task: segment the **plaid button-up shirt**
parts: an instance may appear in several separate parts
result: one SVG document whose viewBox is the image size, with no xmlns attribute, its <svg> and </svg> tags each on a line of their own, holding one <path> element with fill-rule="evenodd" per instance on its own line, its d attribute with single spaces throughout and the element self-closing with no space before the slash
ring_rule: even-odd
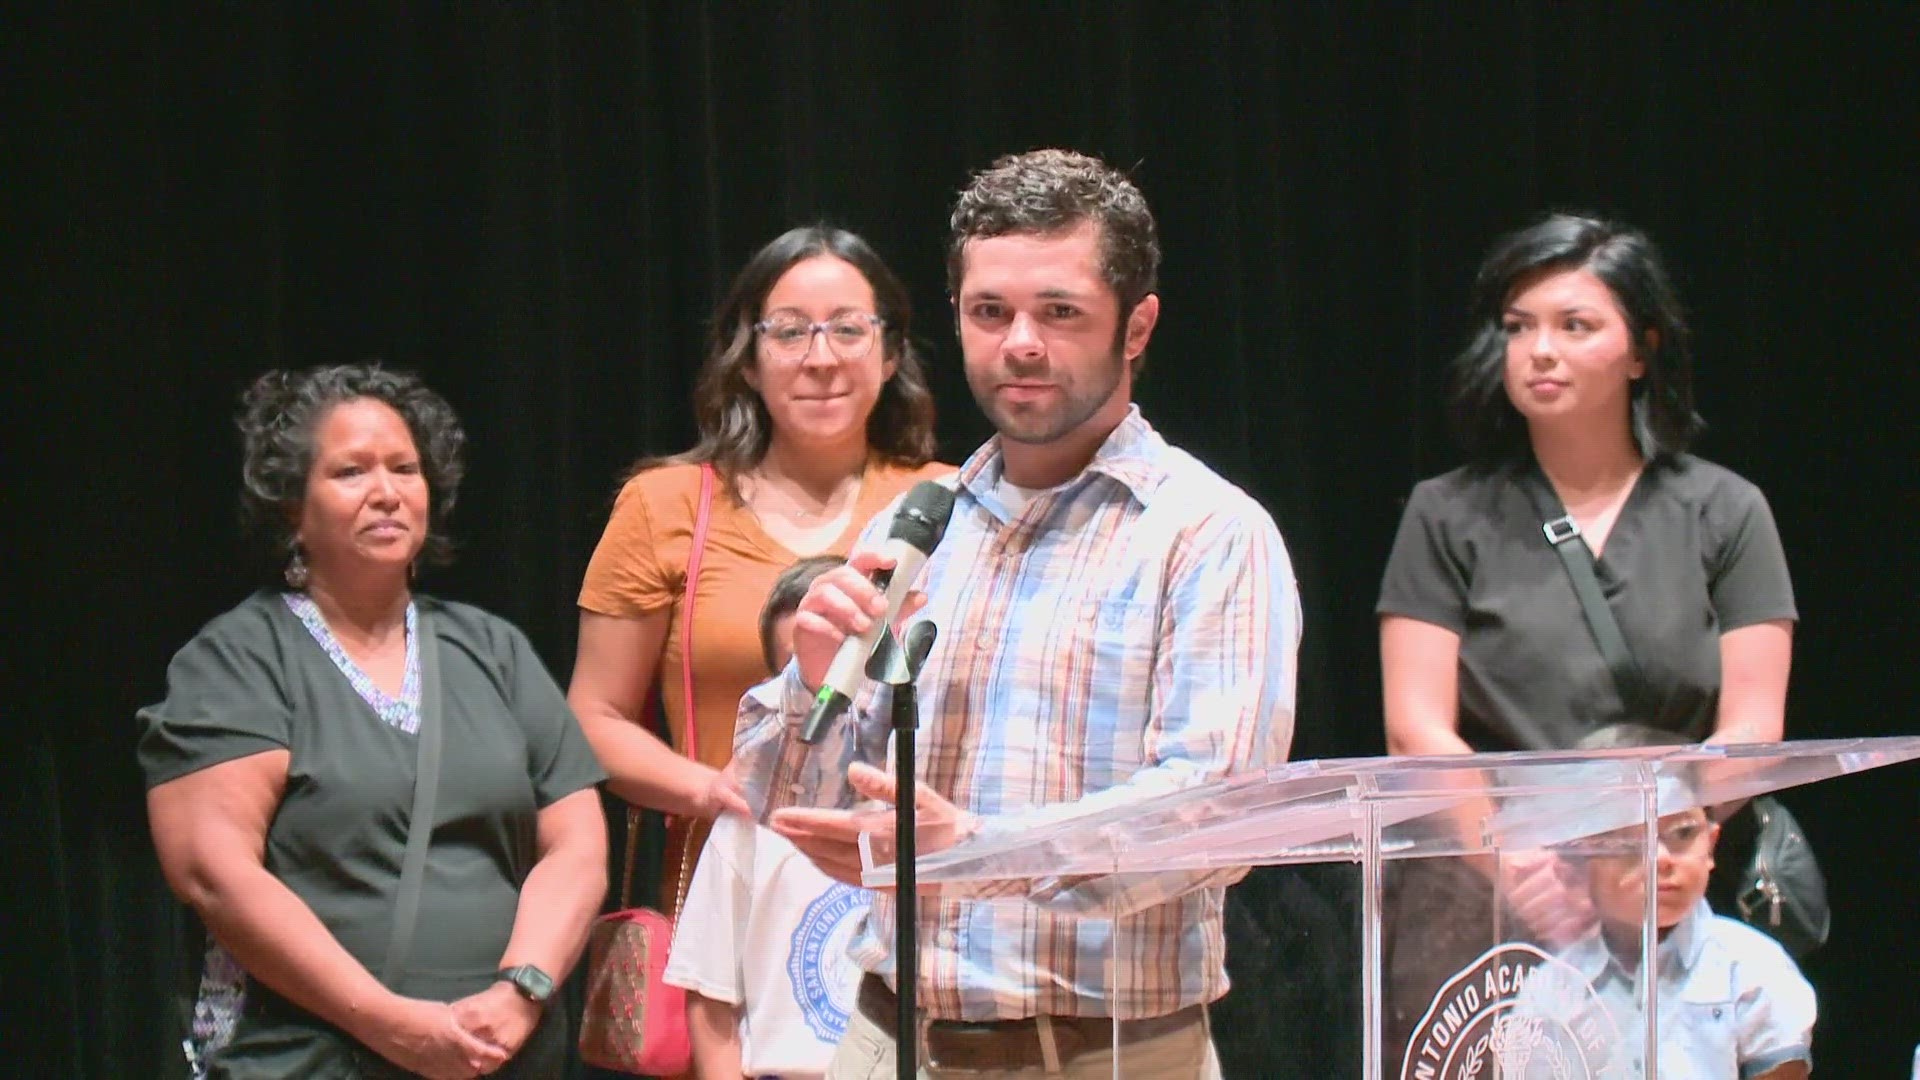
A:
<svg viewBox="0 0 1920 1080">
<path fill-rule="evenodd" d="M 924 610 L 941 631 L 919 681 L 919 782 L 985 818 L 988 830 L 1019 829 L 1070 812 L 1120 804 L 1285 761 L 1292 734 L 1300 608 L 1289 556 L 1270 516 L 1252 498 L 1158 436 L 1135 408 L 1080 476 L 1011 512 L 997 495 L 1002 462 L 997 439 L 979 449 L 955 476 L 958 498 L 948 530 L 923 572 Z M 1225 887 L 1246 873 L 1241 869 L 1021 883 L 1029 903 L 927 898 L 919 908 L 920 1004 L 934 1018 L 992 1020 L 1041 1014 L 1145 1019 L 1216 999 L 1227 990 L 1221 913 Z M 737 770 L 759 806 L 852 804 L 845 768 L 855 760 L 884 765 L 888 739 L 888 691 L 870 686 L 836 728 L 810 749 L 796 737 L 812 698 L 791 666 L 744 697 L 736 737 Z M 893 903 L 881 895 L 850 948 L 859 966 L 893 981 Z M 887 512 L 868 525 L 859 547 L 877 546 L 891 522 Z"/>
</svg>

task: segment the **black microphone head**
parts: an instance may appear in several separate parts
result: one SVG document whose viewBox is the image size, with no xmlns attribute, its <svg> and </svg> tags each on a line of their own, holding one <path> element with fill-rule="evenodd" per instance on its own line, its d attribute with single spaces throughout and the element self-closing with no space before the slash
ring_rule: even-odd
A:
<svg viewBox="0 0 1920 1080">
<path fill-rule="evenodd" d="M 937 634 L 937 628 L 933 622 L 922 620 L 909 627 L 906 634 L 906 640 L 903 647 L 909 672 L 917 676 L 924 664 L 935 642 Z"/>
<path fill-rule="evenodd" d="M 948 525 L 955 502 L 955 492 L 935 481 L 922 481 L 910 490 L 895 513 L 889 532 L 889 538 L 903 541 L 921 552 L 931 553 L 940 541 Z"/>
</svg>

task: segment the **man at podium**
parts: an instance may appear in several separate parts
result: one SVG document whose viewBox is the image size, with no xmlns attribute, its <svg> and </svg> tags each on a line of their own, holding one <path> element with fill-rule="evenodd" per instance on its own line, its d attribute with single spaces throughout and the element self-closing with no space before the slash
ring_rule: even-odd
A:
<svg viewBox="0 0 1920 1080">
<path fill-rule="evenodd" d="M 923 853 L 973 833 L 1023 830 L 1064 814 L 1117 805 L 1284 761 L 1292 732 L 1300 606 L 1286 549 L 1269 515 L 1250 497 L 1157 435 L 1130 395 L 1158 315 L 1156 225 L 1138 188 L 1106 163 L 1073 152 L 1045 150 L 1004 158 L 974 178 L 952 211 L 949 281 L 969 385 L 997 432 L 954 476 L 955 510 L 920 582 L 938 640 L 918 681 L 918 839 Z M 1222 895 L 1244 868 L 1206 872 L 1011 882 L 1018 899 L 926 898 L 919 907 L 917 999 L 925 1015 L 918 1052 L 928 1075 L 1111 1077 L 1116 1030 L 1128 1077 L 1216 1076 L 1205 1007 L 1226 992 Z M 887 611 L 871 580 L 890 514 L 868 528 L 849 565 L 818 579 L 795 617 L 796 661 L 743 699 L 734 766 L 753 803 L 771 808 L 768 822 L 835 878 L 859 880 L 858 833 L 879 816 L 849 811 L 857 798 L 891 800 L 885 762 L 889 694 L 871 686 L 814 746 L 802 743 L 799 727 L 838 647 Z M 850 951 L 866 974 L 829 1077 L 891 1077 L 896 1069 L 894 910 L 890 897 L 878 896 Z"/>
</svg>

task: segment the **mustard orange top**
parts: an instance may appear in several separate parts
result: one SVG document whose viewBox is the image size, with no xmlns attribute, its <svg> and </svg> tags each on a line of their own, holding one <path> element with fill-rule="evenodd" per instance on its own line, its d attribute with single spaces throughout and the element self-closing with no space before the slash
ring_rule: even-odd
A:
<svg viewBox="0 0 1920 1080">
<path fill-rule="evenodd" d="M 722 482 L 715 489 L 694 611 L 694 690 L 698 713 L 698 757 L 718 768 L 729 760 L 739 701 L 748 688 L 768 678 L 758 638 L 758 617 L 777 575 L 801 557 L 767 534 L 749 508 L 737 503 Z M 586 573 L 578 605 L 597 614 L 630 618 L 669 609 L 669 631 L 656 673 L 675 746 L 685 752 L 686 709 L 681 684 L 681 608 L 700 487 L 698 465 L 669 465 L 642 471 L 624 484 Z M 953 472 L 953 466 L 934 463 L 913 470 L 871 465 L 846 528 L 823 553 L 845 555 L 866 523 L 914 483 Z"/>
</svg>

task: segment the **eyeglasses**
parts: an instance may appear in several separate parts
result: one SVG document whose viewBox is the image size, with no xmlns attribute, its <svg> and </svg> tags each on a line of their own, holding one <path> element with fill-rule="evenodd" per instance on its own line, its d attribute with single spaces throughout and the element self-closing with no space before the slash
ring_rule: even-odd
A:
<svg viewBox="0 0 1920 1080">
<path fill-rule="evenodd" d="M 793 316 L 777 316 L 753 324 L 769 357 L 780 362 L 799 362 L 808 355 L 815 335 L 824 331 L 831 354 L 842 360 L 851 361 L 864 357 L 871 349 L 885 320 L 879 316 L 861 313 L 848 313 L 825 321 L 815 322 Z"/>
<path fill-rule="evenodd" d="M 1709 822 L 1701 820 L 1684 820 L 1660 827 L 1657 833 L 1660 845 L 1673 855 L 1684 855 L 1693 853 L 1707 837 L 1712 827 Z"/>
<path fill-rule="evenodd" d="M 1713 827 L 1709 821 L 1689 818 L 1660 826 L 1657 831 L 1658 844 L 1670 855 L 1683 856 L 1695 854 L 1707 839 Z M 1599 837 L 1608 848 L 1628 845 L 1637 842 L 1643 834 L 1637 829 L 1625 829 Z M 1634 859 L 1639 857 L 1629 852 L 1610 850 L 1600 853 L 1598 857 Z"/>
</svg>

